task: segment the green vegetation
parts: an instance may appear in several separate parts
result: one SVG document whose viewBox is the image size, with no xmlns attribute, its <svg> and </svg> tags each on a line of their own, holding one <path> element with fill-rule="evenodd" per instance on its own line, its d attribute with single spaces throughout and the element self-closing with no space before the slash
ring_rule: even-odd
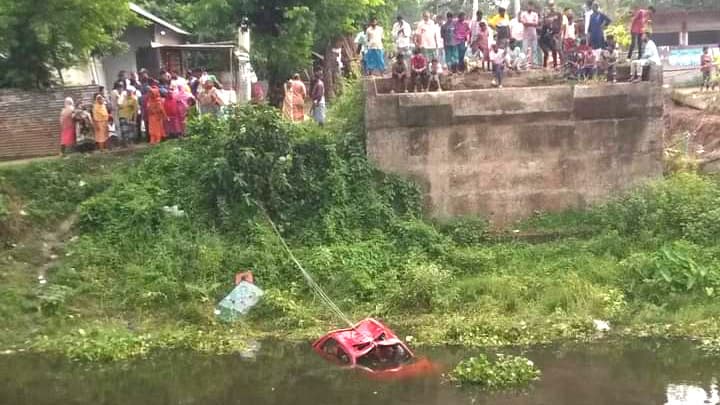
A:
<svg viewBox="0 0 720 405">
<path fill-rule="evenodd" d="M 139 155 L 79 157 L 0 170 L 0 192 L 10 204 L 1 226 L 21 222 L 10 241 L 19 245 L 0 254 L 0 347 L 30 347 L 88 359 L 120 359 L 172 347 L 225 351 L 242 350 L 238 342 L 247 336 L 310 339 L 339 324 L 312 294 L 260 211 L 261 205 L 278 226 L 299 259 L 350 318 L 381 317 L 400 332 L 414 335 L 416 344 L 459 344 L 469 346 L 500 346 L 617 335 L 695 337 L 714 340 L 720 337 L 720 248 L 715 241 L 720 229 L 720 185 L 715 179 L 687 173 L 670 176 L 589 211 L 539 216 L 519 225 L 523 233 L 552 236 L 541 243 L 491 233 L 483 219 L 463 218 L 444 224 L 422 220 L 420 190 L 414 184 L 378 171 L 365 159 L 361 96 L 357 87 L 348 87 L 335 105 L 327 128 L 285 124 L 274 110 L 262 107 L 239 107 L 223 122 L 206 118 L 191 123 L 191 139 L 166 143 Z M 231 290 L 234 273 L 252 268 L 266 296 L 243 322 L 225 324 L 213 314 L 215 304 Z M 22 242 L 31 225 L 33 241 L 76 211 L 78 221 L 53 251 L 60 258 L 43 260 L 42 247 Z M 38 268 L 47 268 L 47 284 L 37 283 Z M 610 323 L 610 331 L 598 330 L 596 319 Z"/>
<path fill-rule="evenodd" d="M 530 360 L 524 357 L 498 354 L 493 362 L 487 356 L 481 355 L 461 361 L 450 373 L 451 380 L 462 385 L 474 385 L 490 391 L 523 388 L 540 378 L 541 372 Z"/>
<path fill-rule="evenodd" d="M 140 22 L 130 10 L 126 0 L 45 0 L 41 4 L 34 0 L 0 0 L 0 87 L 45 87 L 50 84 L 55 73 L 62 79 L 60 71 L 87 59 L 91 53 L 100 53 L 119 50 L 117 39 L 129 22 Z"/>
</svg>

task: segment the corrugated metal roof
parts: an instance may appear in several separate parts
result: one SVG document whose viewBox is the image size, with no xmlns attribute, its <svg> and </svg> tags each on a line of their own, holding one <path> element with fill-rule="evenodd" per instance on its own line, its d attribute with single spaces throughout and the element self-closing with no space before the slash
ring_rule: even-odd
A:
<svg viewBox="0 0 720 405">
<path fill-rule="evenodd" d="M 129 4 L 130 10 L 143 17 L 155 23 L 163 26 L 179 34 L 184 35 L 191 35 L 190 33 L 171 23 L 166 21 L 155 15 L 146 10 L 134 3 L 130 2 Z"/>
<path fill-rule="evenodd" d="M 231 49 L 235 47 L 234 44 L 203 43 L 183 44 L 164 44 L 152 41 L 151 44 L 151 48 L 167 48 L 190 49 Z"/>
</svg>

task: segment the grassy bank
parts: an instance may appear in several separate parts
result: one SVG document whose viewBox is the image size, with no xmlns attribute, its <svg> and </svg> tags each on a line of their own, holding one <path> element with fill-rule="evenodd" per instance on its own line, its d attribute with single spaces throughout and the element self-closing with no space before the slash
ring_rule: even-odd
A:
<svg viewBox="0 0 720 405">
<path fill-rule="evenodd" d="M 720 227 L 720 185 L 713 179 L 684 173 L 659 181 L 591 211 L 538 217 L 519 226 L 524 232 L 569 235 L 537 243 L 491 236 L 483 219 L 461 218 L 449 223 L 433 223 L 422 218 L 420 190 L 412 183 L 379 172 L 365 159 L 360 93 L 351 88 L 334 108 L 328 128 L 288 125 L 271 108 L 238 108 L 227 121 L 204 120 L 191 123 L 192 139 L 168 143 L 131 158 L 79 157 L 0 171 L 0 224 L 13 232 L 6 237 L 0 284 L 0 347 L 55 351 L 90 360 L 126 358 L 169 347 L 222 352 L 241 350 L 245 339 L 271 335 L 294 339 L 312 339 L 339 322 L 312 295 L 258 208 L 263 205 L 299 259 L 353 319 L 376 315 L 415 339 L 414 344 L 512 345 L 599 337 L 593 320 L 609 321 L 611 334 L 717 338 L 720 334 L 720 248 L 716 242 Z M 231 289 L 234 273 L 250 268 L 267 295 L 245 320 L 231 324 L 219 322 L 213 312 L 215 304 Z M 18 259 L 17 239 L 48 231 L 75 212 L 77 220 L 55 248 L 50 264 L 34 262 L 32 251 Z M 37 282 L 37 266 L 47 266 L 47 285 Z"/>
</svg>

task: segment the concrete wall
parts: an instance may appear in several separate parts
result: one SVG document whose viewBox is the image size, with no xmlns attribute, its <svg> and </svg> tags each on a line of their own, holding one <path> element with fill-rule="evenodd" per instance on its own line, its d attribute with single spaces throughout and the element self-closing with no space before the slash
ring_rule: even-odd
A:
<svg viewBox="0 0 720 405">
<path fill-rule="evenodd" d="M 499 227 L 541 211 L 558 211 L 570 208 L 580 208 L 605 199 L 614 193 L 646 180 L 660 176 L 662 172 L 663 101 L 661 88 L 656 84 L 644 82 L 636 84 L 515 88 L 412 94 L 374 94 L 374 85 L 367 86 L 366 119 L 368 156 L 383 170 L 411 177 L 424 187 L 426 209 L 431 216 L 440 218 L 478 214 L 488 217 Z"/>
<path fill-rule="evenodd" d="M 0 89 L 0 160 L 7 160 L 20 158 L 51 155 L 59 152 L 60 132 L 59 116 L 64 104 L 64 97 L 72 97 L 75 101 L 83 100 L 87 103 L 91 102 L 92 96 L 97 90 L 97 86 L 70 87 L 45 91 L 33 91 L 9 89 Z"/>
</svg>

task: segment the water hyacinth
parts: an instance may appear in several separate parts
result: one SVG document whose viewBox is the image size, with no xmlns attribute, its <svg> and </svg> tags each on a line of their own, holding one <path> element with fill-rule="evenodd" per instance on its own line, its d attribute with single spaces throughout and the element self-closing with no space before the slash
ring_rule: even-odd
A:
<svg viewBox="0 0 720 405">
<path fill-rule="evenodd" d="M 524 388 L 534 381 L 539 380 L 541 372 L 532 361 L 524 357 L 498 354 L 493 362 L 485 355 L 481 355 L 461 361 L 450 374 L 450 379 L 460 385 L 466 385 L 477 386 L 483 389 L 491 391 Z"/>
</svg>

